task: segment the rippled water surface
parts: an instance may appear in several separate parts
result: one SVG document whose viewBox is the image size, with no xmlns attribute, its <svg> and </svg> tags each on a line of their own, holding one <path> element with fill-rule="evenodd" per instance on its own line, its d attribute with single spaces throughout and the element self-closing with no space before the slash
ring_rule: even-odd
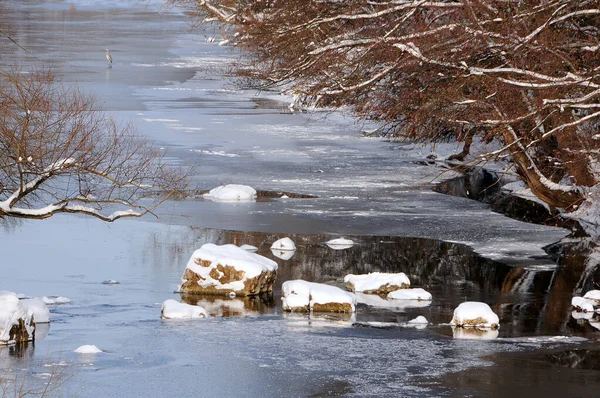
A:
<svg viewBox="0 0 600 398">
<path fill-rule="evenodd" d="M 195 165 L 194 182 L 201 191 L 223 183 L 245 183 L 261 190 L 292 192 L 315 196 L 310 199 L 281 199 L 233 205 L 194 199 L 164 204 L 157 219 L 125 220 L 110 224 L 69 215 L 41 221 L 5 222 L 0 230 L 0 288 L 31 296 L 69 296 L 71 304 L 52 306 L 50 328 L 39 327 L 35 345 L 0 348 L 0 378 L 43 385 L 54 371 L 69 379 L 56 395 L 103 396 L 377 396 L 498 395 L 543 389 L 549 397 L 597 391 L 595 342 L 598 322 L 589 315 L 571 314 L 570 297 L 596 287 L 598 256 L 594 241 L 566 237 L 566 230 L 518 222 L 491 211 L 486 204 L 433 192 L 429 183 L 443 171 L 442 165 L 423 162 L 430 149 L 360 137 L 360 126 L 345 116 L 320 114 L 291 114 L 283 96 L 237 89 L 222 75 L 237 53 L 207 40 L 219 36 L 214 27 L 193 31 L 182 10 L 158 2 L 32 1 L 1 1 L 2 28 L 27 51 L 2 38 L 0 65 L 16 56 L 23 65 L 50 66 L 66 81 L 95 93 L 103 106 L 156 141 L 173 162 Z M 174 294 L 190 254 L 206 242 L 256 245 L 262 254 L 277 261 L 280 269 L 273 297 L 222 299 Z M 288 315 L 281 312 L 280 289 L 282 281 L 299 278 L 341 286 L 344 275 L 374 271 L 406 272 L 414 286 L 424 287 L 434 295 L 432 303 L 388 302 L 376 296 L 360 296 L 356 314 L 351 317 Z M 465 300 L 487 301 L 502 320 L 498 335 L 465 335 L 448 327 L 454 307 Z M 169 297 L 205 307 L 214 316 L 197 322 L 160 320 L 160 304 Z M 277 259 L 269 249 L 273 240 L 289 235 L 299 248 L 289 260 Z M 321 243 L 342 234 L 357 242 L 350 250 L 334 251 Z M 72 351 L 83 344 L 96 344 L 105 353 L 79 356 Z M 432 323 L 424 329 L 410 328 L 405 323 L 421 314 Z M 108 46 L 115 62 L 109 67 L 103 55 Z M 121 282 L 115 286 L 100 283 L 110 278 Z"/>
</svg>

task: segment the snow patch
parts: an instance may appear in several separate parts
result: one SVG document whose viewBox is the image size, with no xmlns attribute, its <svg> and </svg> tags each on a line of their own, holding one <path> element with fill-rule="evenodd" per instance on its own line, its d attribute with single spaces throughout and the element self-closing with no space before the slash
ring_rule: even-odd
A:
<svg viewBox="0 0 600 398">
<path fill-rule="evenodd" d="M 287 238 L 283 238 L 276 241 L 271 245 L 271 249 L 273 250 L 292 251 L 296 250 L 296 248 L 295 244 L 290 238 L 286 237 Z"/>
<path fill-rule="evenodd" d="M 69 298 L 61 296 L 44 296 L 40 299 L 48 305 L 53 305 L 66 304 L 72 302 Z"/>
<path fill-rule="evenodd" d="M 408 289 L 401 289 L 393 291 L 388 294 L 388 299 L 412 300 L 427 301 L 432 301 L 432 294 L 428 292 L 421 288 L 410 288 Z"/>
<path fill-rule="evenodd" d="M 258 248 L 255 246 L 247 244 L 245 244 L 239 247 L 242 249 L 245 250 L 252 252 L 254 252 L 258 251 Z"/>
<path fill-rule="evenodd" d="M 593 303 L 589 300 L 583 297 L 573 297 L 571 301 L 571 305 L 578 311 L 587 312 L 593 312 L 594 308 Z"/>
<path fill-rule="evenodd" d="M 326 245 L 332 249 L 337 250 L 341 250 L 346 249 L 351 247 L 355 244 L 352 240 L 343 238 L 336 238 L 325 242 Z"/>
<path fill-rule="evenodd" d="M 74 350 L 74 352 L 81 354 L 95 354 L 104 352 L 94 345 L 83 345 Z"/>
<path fill-rule="evenodd" d="M 27 311 L 31 310 L 33 313 L 35 323 L 50 323 L 50 313 L 46 304 L 42 299 L 36 298 L 32 298 L 30 299 L 22 299 L 21 303 Z"/>
<path fill-rule="evenodd" d="M 358 292 L 375 293 L 387 293 L 394 290 L 409 288 L 410 284 L 410 279 L 403 273 L 386 273 L 374 272 L 372 273 L 359 275 L 349 274 L 344 277 L 344 282 L 349 290 Z"/>
</svg>

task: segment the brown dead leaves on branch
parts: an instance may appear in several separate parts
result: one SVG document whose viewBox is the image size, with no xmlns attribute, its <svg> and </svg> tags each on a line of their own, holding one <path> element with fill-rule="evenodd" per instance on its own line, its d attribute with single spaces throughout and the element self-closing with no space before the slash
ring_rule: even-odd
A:
<svg viewBox="0 0 600 398">
<path fill-rule="evenodd" d="M 262 85 L 283 87 L 296 95 L 303 105 L 353 108 L 360 117 L 382 122 L 389 134 L 427 141 L 435 141 L 445 137 L 468 141 L 475 135 L 500 142 L 502 149 L 480 157 L 481 162 L 504 156 L 512 160 L 518 172 L 534 193 L 552 206 L 571 209 L 583 200 L 589 187 L 598 183 L 600 96 L 600 1 L 480 1 L 472 0 L 438 1 L 350 1 L 272 0 L 263 1 L 195 0 L 205 18 L 232 26 L 225 34 L 230 43 L 247 51 L 250 60 L 239 67 L 238 74 L 259 81 Z"/>
<path fill-rule="evenodd" d="M 47 71 L 28 73 L 20 70 L 0 71 L 0 170 L 0 217 L 45 218 L 61 212 L 87 214 L 109 222 L 124 217 L 138 217 L 151 212 L 160 203 L 173 194 L 185 189 L 186 177 L 185 172 L 169 165 L 158 151 L 130 125 L 119 126 L 115 120 L 101 111 L 93 97 L 83 94 L 75 88 L 66 87 L 56 82 L 53 74 Z"/>
</svg>

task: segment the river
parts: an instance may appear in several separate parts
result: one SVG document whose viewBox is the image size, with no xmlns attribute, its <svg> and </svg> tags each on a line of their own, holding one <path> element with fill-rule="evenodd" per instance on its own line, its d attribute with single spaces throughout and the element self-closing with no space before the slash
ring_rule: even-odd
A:
<svg viewBox="0 0 600 398">
<path fill-rule="evenodd" d="M 123 220 L 110 224 L 68 214 L 41 221 L 4 222 L 0 233 L 4 257 L 0 267 L 0 289 L 32 296 L 66 295 L 72 303 L 51 307 L 51 325 L 39 331 L 34 345 L 0 348 L 0 377 L 43 386 L 54 371 L 65 380 L 56 395 L 103 396 L 250 396 L 494 396 L 544 390 L 546 396 L 583 395 L 599 388 L 593 342 L 598 337 L 593 320 L 572 318 L 570 300 L 573 294 L 593 288 L 598 260 L 594 243 L 584 238 L 566 238 L 568 230 L 516 221 L 494 212 L 484 203 L 431 191 L 431 181 L 444 176 L 442 164 L 424 162 L 430 148 L 361 136 L 363 126 L 348 116 L 323 112 L 291 113 L 286 98 L 274 93 L 237 89 L 227 75 L 227 66 L 240 55 L 219 43 L 218 27 L 193 28 L 184 11 L 157 1 L 8 1 L 0 2 L 0 13 L 8 33 L 25 51 L 3 37 L 0 60 L 3 65 L 15 58 L 27 67 L 51 66 L 64 81 L 94 94 L 107 110 L 153 139 L 174 163 L 194 166 L 193 184 L 202 191 L 224 183 L 244 183 L 263 190 L 315 196 L 311 198 L 283 198 L 233 205 L 194 199 L 164 203 L 157 219 Z M 260 253 L 279 262 L 280 274 L 272 298 L 225 301 L 174 294 L 190 254 L 206 242 L 256 245 Z M 435 296 L 431 305 L 395 304 L 362 296 L 356 315 L 350 318 L 288 316 L 281 311 L 280 290 L 282 281 L 298 278 L 340 285 L 344 274 L 400 270 Z M 498 337 L 492 340 L 458 339 L 448 325 L 454 308 L 464 300 L 487 301 L 502 319 Z M 206 307 L 215 317 L 197 322 L 160 321 L 160 304 L 170 297 Z M 290 235 L 299 248 L 290 260 L 275 258 L 268 248 L 274 240 Z M 333 251 L 321 243 L 336 236 L 350 237 L 358 243 L 346 251 Z M 72 351 L 83 344 L 95 344 L 105 352 L 95 355 L 79 355 Z M 423 314 L 431 323 L 424 329 L 407 328 L 406 321 Z M 111 48 L 112 66 L 104 58 L 105 48 Z M 121 282 L 113 286 L 100 283 L 110 278 Z"/>
</svg>

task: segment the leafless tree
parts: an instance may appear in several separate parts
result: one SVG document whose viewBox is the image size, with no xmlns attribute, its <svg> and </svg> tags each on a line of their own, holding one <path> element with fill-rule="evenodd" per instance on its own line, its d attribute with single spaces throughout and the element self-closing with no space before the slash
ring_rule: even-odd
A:
<svg viewBox="0 0 600 398">
<path fill-rule="evenodd" d="M 51 72 L 41 71 L 30 73 L 17 69 L 10 71 L 0 71 L 0 217 L 47 218 L 57 213 L 79 213 L 93 216 L 108 222 L 124 217 L 139 217 L 150 212 L 165 199 L 184 188 L 186 183 L 185 172 L 169 165 L 148 139 L 139 136 L 131 125 L 120 126 L 113 118 L 100 110 L 94 98 L 81 92 L 77 89 L 59 84 Z"/>
<path fill-rule="evenodd" d="M 591 187 L 600 181 L 598 122 L 600 111 L 600 2 L 588 0 L 509 1 L 467 0 L 418 1 L 400 0 L 363 1 L 311 0 L 193 0 L 203 19 L 222 23 L 224 39 L 248 52 L 251 61 L 238 66 L 237 74 L 261 81 L 263 85 L 283 87 L 295 95 L 299 104 L 354 109 L 360 117 L 380 121 L 388 134 L 433 142 L 447 136 L 466 143 L 459 159 L 468 154 L 471 141 L 476 136 L 500 142 L 500 149 L 478 157 L 479 162 L 502 158 L 512 160 L 520 176 L 537 196 L 552 206 L 572 210 L 585 199 Z"/>
</svg>

